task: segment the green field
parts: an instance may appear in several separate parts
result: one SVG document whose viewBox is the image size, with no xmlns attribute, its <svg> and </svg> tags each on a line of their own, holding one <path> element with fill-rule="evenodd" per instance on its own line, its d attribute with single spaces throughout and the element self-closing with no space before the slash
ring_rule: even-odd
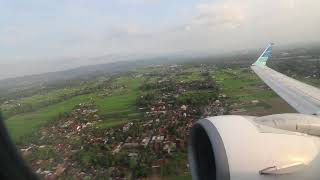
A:
<svg viewBox="0 0 320 180">
<path fill-rule="evenodd" d="M 175 77 L 176 81 L 181 82 L 188 82 L 200 80 L 202 79 L 201 74 L 200 72 L 190 72 L 190 74 L 184 75 L 179 75 Z"/>
<path fill-rule="evenodd" d="M 277 97 L 277 96 L 273 91 L 260 88 L 259 86 L 264 86 L 264 84 L 257 76 L 246 69 L 220 69 L 214 73 L 214 79 L 218 82 L 216 83 L 220 84 L 223 89 L 222 91 L 227 95 L 231 97 L 236 101 L 249 101 L 257 99 L 268 99 L 273 97 Z"/>
<path fill-rule="evenodd" d="M 8 118 L 12 116 L 17 114 L 29 112 L 36 111 L 40 108 L 61 102 L 65 101 L 70 98 L 81 94 L 85 94 L 84 89 L 90 87 L 88 86 L 93 86 L 94 88 L 94 84 L 88 84 L 77 87 L 71 88 L 66 88 L 55 90 L 50 91 L 43 93 L 34 95 L 16 100 L 12 103 L 7 104 L 3 104 L 1 107 L 4 117 Z"/>
<path fill-rule="evenodd" d="M 19 114 L 11 117 L 6 120 L 6 124 L 11 135 L 13 139 L 17 142 L 22 138 L 31 135 L 40 127 L 44 126 L 49 123 L 58 118 L 61 114 L 70 112 L 74 107 L 80 103 L 85 103 L 89 102 L 94 104 L 97 108 L 100 116 L 104 117 L 103 121 L 97 125 L 101 128 L 105 128 L 119 125 L 124 123 L 130 120 L 135 120 L 142 115 L 136 110 L 135 103 L 136 99 L 139 95 L 139 91 L 138 88 L 143 81 L 143 79 L 125 78 L 119 78 L 113 83 L 116 85 L 124 85 L 127 87 L 123 90 L 116 91 L 110 96 L 99 96 L 97 92 L 89 94 L 77 96 L 68 99 L 62 102 L 47 106 L 43 108 L 40 108 L 35 111 L 26 113 Z"/>
<path fill-rule="evenodd" d="M 130 112 L 135 113 L 136 109 L 134 104 L 139 94 L 139 90 L 138 87 L 142 84 L 143 80 L 144 79 L 142 79 L 141 79 L 119 78 L 114 84 L 119 85 L 123 85 L 127 86 L 125 90 L 124 91 L 116 92 L 111 96 L 108 96 L 100 98 L 97 97 L 95 102 L 98 109 L 100 115 L 117 114 L 126 113 Z"/>
<path fill-rule="evenodd" d="M 90 98 L 94 95 L 90 94 L 92 95 L 84 95 L 71 98 L 63 102 L 48 106 L 44 108 L 42 108 L 36 111 L 28 113 L 25 113 L 13 116 L 6 120 L 6 124 L 9 131 L 12 137 L 15 141 L 19 140 L 19 138 L 30 135 L 34 132 L 40 127 L 45 125 L 51 121 L 56 119 L 60 116 L 58 115 L 69 112 L 73 109 L 73 107 L 80 103 L 90 100 Z"/>
<path fill-rule="evenodd" d="M 313 86 L 318 87 L 320 88 L 320 79 L 311 77 L 309 78 L 302 77 L 298 77 L 297 80 L 304 82 Z"/>
</svg>

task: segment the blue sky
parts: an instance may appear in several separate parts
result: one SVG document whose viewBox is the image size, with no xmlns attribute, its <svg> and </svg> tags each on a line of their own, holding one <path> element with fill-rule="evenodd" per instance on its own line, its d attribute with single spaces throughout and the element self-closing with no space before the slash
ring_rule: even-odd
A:
<svg viewBox="0 0 320 180">
<path fill-rule="evenodd" d="M 178 52 L 206 52 L 210 53 L 234 51 L 263 46 L 271 41 L 281 44 L 314 41 L 318 35 L 320 24 L 318 20 L 320 16 L 318 9 L 320 2 L 315 0 L 227 0 L 95 0 L 2 0 L 0 7 L 0 79 L 2 78 L 60 70 L 85 65 L 114 61 L 116 58 L 106 58 L 98 62 L 91 59 L 103 56 L 113 57 L 120 56 L 137 56 L 167 54 Z"/>
</svg>

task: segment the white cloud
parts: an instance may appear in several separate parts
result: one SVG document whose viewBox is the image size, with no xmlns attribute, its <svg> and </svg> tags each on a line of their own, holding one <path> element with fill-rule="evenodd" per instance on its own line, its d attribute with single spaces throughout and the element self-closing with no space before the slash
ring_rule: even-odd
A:
<svg viewBox="0 0 320 180">
<path fill-rule="evenodd" d="M 142 4 L 151 3 L 156 3 L 160 1 L 161 0 L 121 0 L 127 3 L 139 4 L 144 3 Z"/>
<path fill-rule="evenodd" d="M 246 18 L 245 9 L 242 5 L 243 4 L 238 4 L 227 2 L 223 3 L 217 4 L 201 4 L 196 7 L 200 14 L 201 15 L 196 18 L 195 19 L 193 23 L 203 25 L 213 26 L 222 25 L 227 25 L 236 26 L 240 25 L 245 22 Z"/>
<path fill-rule="evenodd" d="M 61 57 L 92 57 L 113 54 L 165 54 L 180 51 L 192 52 L 196 51 L 207 52 L 226 52 L 234 50 L 262 47 L 271 41 L 279 45 L 298 42 L 320 41 L 318 37 L 320 26 L 320 0 L 223 0 L 194 4 L 183 10 L 178 7 L 173 8 L 176 12 L 168 22 L 158 22 L 152 19 L 166 19 L 166 10 L 151 12 L 149 3 L 164 2 L 159 0 L 119 0 L 121 6 L 134 9 L 131 13 L 127 13 L 125 8 L 119 15 L 123 13 L 123 17 L 116 17 L 117 13 L 110 16 L 108 11 L 96 11 L 96 6 L 89 7 L 85 6 L 78 8 L 66 9 L 67 15 L 61 15 L 60 19 L 49 23 L 23 24 L 19 26 L 0 30 L 0 34 L 6 34 L 0 37 L 0 43 L 4 46 L 15 46 L 20 53 L 7 53 L 7 57 L 2 54 L 2 59 L 39 59 Z M 71 66 L 78 66 L 79 62 L 74 62 Z M 165 4 L 170 6 L 170 2 L 166 0 Z M 65 19 L 65 24 L 59 23 Z M 132 13 L 136 11 L 139 15 Z"/>
<path fill-rule="evenodd" d="M 262 47 L 271 42 L 281 45 L 300 42 L 319 41 L 318 34 L 320 27 L 320 11 L 317 10 L 320 5 L 320 1 L 314 0 L 271 0 L 267 1 L 263 0 L 225 0 L 216 2 L 204 3 L 200 3 L 194 7 L 193 18 L 167 28 L 157 31 L 152 30 L 146 31 L 147 27 L 131 25 L 127 27 L 127 31 L 132 33 L 127 42 L 117 42 L 117 49 L 121 52 L 121 50 L 139 53 L 151 52 L 160 53 L 165 53 L 177 51 L 191 51 L 226 52 L 234 50 Z"/>
<path fill-rule="evenodd" d="M 320 1 L 316 0 L 271 0 L 267 1 L 263 0 L 227 0 L 215 2 L 198 4 L 196 8 L 198 15 L 188 25 L 190 33 L 193 32 L 193 36 L 203 36 L 210 37 L 210 41 L 214 41 L 221 46 L 225 48 L 229 47 L 238 48 L 242 43 L 242 47 L 254 46 L 258 44 L 268 43 L 266 41 L 274 41 L 283 44 L 294 42 L 307 41 L 318 41 L 317 35 L 320 28 L 320 21 L 317 20 L 320 18 L 320 11 L 318 10 L 320 6 Z M 204 41 L 205 44 L 210 44 L 212 43 Z"/>
</svg>

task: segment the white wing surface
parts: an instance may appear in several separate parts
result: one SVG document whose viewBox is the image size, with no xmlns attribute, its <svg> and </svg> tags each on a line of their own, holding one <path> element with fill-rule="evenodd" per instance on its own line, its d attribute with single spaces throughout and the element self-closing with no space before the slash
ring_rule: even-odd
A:
<svg viewBox="0 0 320 180">
<path fill-rule="evenodd" d="M 320 115 L 320 90 L 312 86 L 301 82 L 289 77 L 274 70 L 266 66 L 266 63 L 272 52 L 272 44 L 267 47 L 267 48 L 255 63 L 250 67 L 267 85 L 289 104 L 300 113 L 307 114 Z"/>
</svg>

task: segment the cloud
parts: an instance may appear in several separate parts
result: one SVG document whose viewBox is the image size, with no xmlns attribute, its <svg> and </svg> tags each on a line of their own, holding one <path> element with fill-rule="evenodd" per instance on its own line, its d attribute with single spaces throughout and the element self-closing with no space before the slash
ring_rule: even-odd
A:
<svg viewBox="0 0 320 180">
<path fill-rule="evenodd" d="M 271 41 L 281 44 L 297 43 L 302 42 L 319 41 L 317 35 L 320 28 L 320 21 L 316 20 L 320 18 L 320 12 L 317 7 L 320 7 L 320 1 L 314 0 L 271 0 L 267 1 L 263 0 L 225 0 L 220 1 L 201 3 L 195 6 L 196 15 L 184 25 L 184 29 L 181 29 L 180 35 L 184 34 L 196 45 L 195 49 L 203 48 L 204 49 L 220 49 L 220 51 L 259 47 L 264 45 Z M 182 33 L 183 30 L 188 32 Z M 183 40 L 179 42 L 185 42 Z"/>
<path fill-rule="evenodd" d="M 274 42 L 279 45 L 283 45 L 302 42 L 319 41 L 317 37 L 320 26 L 320 21 L 316 21 L 320 18 L 320 11 L 317 10 L 320 5 L 320 1 L 312 0 L 271 0 L 267 1 L 263 0 L 224 0 L 204 3 L 200 3 L 195 5 L 190 19 L 185 19 L 170 25 L 166 27 L 162 27 L 158 30 L 152 29 L 149 26 L 139 25 L 132 23 L 117 29 L 110 37 L 119 37 L 113 40 L 114 46 L 113 50 L 117 50 L 117 52 L 144 53 L 169 53 L 177 51 L 187 51 L 192 52 L 201 51 L 213 53 L 216 52 L 229 52 L 234 50 L 255 48 L 264 46 L 270 42 Z M 114 35 L 118 32 L 118 36 Z"/>
<path fill-rule="evenodd" d="M 194 24 L 205 25 L 212 27 L 221 25 L 225 25 L 233 27 L 233 26 L 237 26 L 243 24 L 246 20 L 245 7 L 241 4 L 232 3 L 228 2 L 224 2 L 226 3 L 214 4 L 207 4 L 209 3 L 201 4 L 197 5 L 197 9 L 200 14 L 199 16 L 195 18 L 193 22 Z"/>
<path fill-rule="evenodd" d="M 126 3 L 137 4 L 152 4 L 160 2 L 160 0 L 121 0 Z"/>
<path fill-rule="evenodd" d="M 263 47 L 271 41 L 279 45 L 293 43 L 320 41 L 318 37 L 320 26 L 320 1 L 316 0 L 222 0 L 215 1 L 195 0 L 180 2 L 164 0 L 133 0 L 103 1 L 97 0 L 88 2 L 83 0 L 81 4 L 74 1 L 68 1 L 68 3 L 48 4 L 36 8 L 32 6 L 22 15 L 18 13 L 13 13 L 15 18 L 8 18 L 7 27 L 0 30 L 1 59 L 18 59 L 28 64 L 29 59 L 51 59 L 59 58 L 104 56 L 110 54 L 165 54 L 175 52 L 201 52 L 218 53 L 236 50 Z M 76 60 L 72 66 L 78 66 Z M 43 60 L 43 65 L 47 62 Z M 27 14 L 27 19 L 24 14 Z"/>
</svg>

